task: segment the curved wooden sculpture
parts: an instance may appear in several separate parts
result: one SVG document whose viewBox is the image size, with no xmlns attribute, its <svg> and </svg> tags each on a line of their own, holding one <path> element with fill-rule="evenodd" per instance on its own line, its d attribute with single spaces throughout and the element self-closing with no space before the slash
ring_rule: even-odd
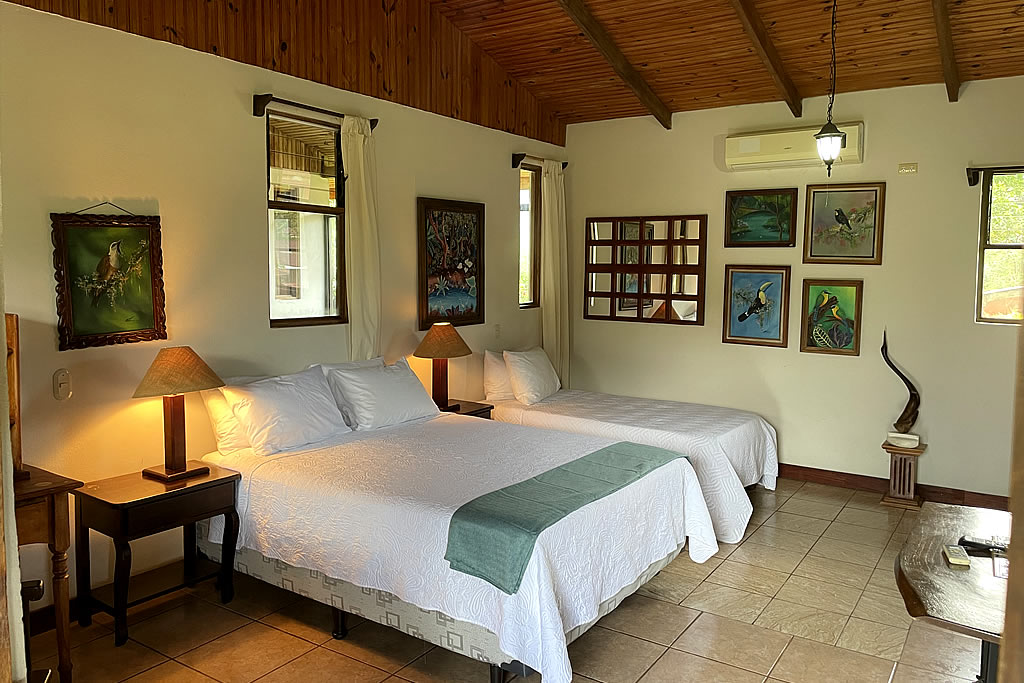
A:
<svg viewBox="0 0 1024 683">
<path fill-rule="evenodd" d="M 897 432 L 905 434 L 910 432 L 918 417 L 920 402 L 920 395 L 916 388 L 910 380 L 890 359 L 888 355 L 886 333 L 883 331 L 883 342 L 881 348 L 881 355 L 888 366 L 905 384 L 909 393 L 909 399 L 903 411 L 893 426 Z"/>
</svg>

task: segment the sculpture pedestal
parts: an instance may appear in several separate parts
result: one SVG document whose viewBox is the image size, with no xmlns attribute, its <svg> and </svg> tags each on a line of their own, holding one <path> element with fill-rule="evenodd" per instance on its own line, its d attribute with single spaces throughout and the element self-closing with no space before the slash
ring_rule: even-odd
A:
<svg viewBox="0 0 1024 683">
<path fill-rule="evenodd" d="M 886 441 L 882 444 L 881 448 L 890 454 L 890 468 L 889 491 L 882 499 L 881 504 L 893 507 L 916 510 L 920 508 L 922 501 L 920 496 L 916 494 L 917 472 L 917 458 L 924 453 L 927 448 L 927 444 L 922 443 L 913 448 L 900 447 Z"/>
</svg>

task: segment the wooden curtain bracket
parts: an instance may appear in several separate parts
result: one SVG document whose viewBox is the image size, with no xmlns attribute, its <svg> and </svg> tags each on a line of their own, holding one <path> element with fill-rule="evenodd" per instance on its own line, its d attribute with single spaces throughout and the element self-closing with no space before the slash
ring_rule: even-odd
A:
<svg viewBox="0 0 1024 683">
<path fill-rule="evenodd" d="M 344 113 L 337 112 L 276 97 L 269 93 L 253 94 L 253 116 L 262 118 L 266 113 L 267 106 L 272 102 L 303 109 L 334 117 L 341 118 L 345 117 Z M 371 131 L 375 129 L 379 122 L 379 118 L 369 119 Z"/>
<path fill-rule="evenodd" d="M 522 163 L 527 157 L 528 155 L 524 153 L 512 153 L 512 168 L 514 169 L 519 168 Z M 566 161 L 562 161 L 561 164 L 563 170 L 567 168 L 570 162 Z"/>
<path fill-rule="evenodd" d="M 987 171 L 1002 173 L 1024 173 L 1024 166 L 993 166 L 989 167 L 970 167 L 966 168 L 967 181 L 969 186 L 975 186 L 980 182 L 981 174 Z"/>
</svg>

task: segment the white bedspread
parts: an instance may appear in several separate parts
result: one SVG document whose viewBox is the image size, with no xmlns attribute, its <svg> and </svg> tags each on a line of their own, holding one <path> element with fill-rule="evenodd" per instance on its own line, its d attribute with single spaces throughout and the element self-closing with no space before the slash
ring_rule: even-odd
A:
<svg viewBox="0 0 1024 683">
<path fill-rule="evenodd" d="M 450 517 L 461 505 L 481 495 L 546 471 L 615 442 L 601 437 L 560 434 L 449 414 L 390 428 L 342 435 L 331 445 L 261 458 L 245 450 L 230 455 L 210 454 L 203 459 L 241 472 L 238 506 L 241 522 L 239 544 L 267 556 L 362 586 L 387 591 L 412 604 L 483 626 L 496 634 L 503 652 L 541 672 L 546 683 L 569 683 L 572 677 L 564 633 L 595 618 L 599 604 L 635 580 L 648 566 L 678 549 L 688 538 L 690 558 L 702 563 L 718 550 L 712 525 L 695 473 L 686 459 L 677 459 L 640 480 L 569 515 L 540 534 L 519 591 L 509 596 L 483 580 L 452 570 L 444 559 Z M 211 523 L 211 539 L 222 539 L 222 518 Z"/>
<path fill-rule="evenodd" d="M 510 423 L 591 435 L 655 446 L 682 453 L 690 457 L 706 499 L 718 540 L 728 543 L 739 543 L 752 512 L 752 505 L 743 487 L 758 483 L 769 489 L 775 489 L 778 469 L 775 429 L 760 416 L 749 412 L 714 406 L 611 395 L 577 390 L 565 390 L 529 407 L 514 400 L 495 402 L 492 419 Z"/>
</svg>

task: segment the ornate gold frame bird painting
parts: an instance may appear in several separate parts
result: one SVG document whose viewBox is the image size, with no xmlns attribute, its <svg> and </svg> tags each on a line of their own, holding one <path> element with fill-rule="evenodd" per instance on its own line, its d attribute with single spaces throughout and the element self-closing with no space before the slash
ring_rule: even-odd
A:
<svg viewBox="0 0 1024 683">
<path fill-rule="evenodd" d="M 803 263 L 817 263 L 877 265 L 882 264 L 883 227 L 885 196 L 885 182 L 872 183 L 823 185 L 807 185 L 806 196 Z"/>
<path fill-rule="evenodd" d="M 858 356 L 859 352 L 863 312 L 862 308 L 863 280 L 824 280 L 804 279 L 803 284 L 801 340 L 801 351 L 807 352 Z"/>
<path fill-rule="evenodd" d="M 722 342 L 729 343 L 777 347 L 788 347 L 788 331 L 790 283 L 790 266 L 763 266 L 725 265 L 725 299 Z"/>
<path fill-rule="evenodd" d="M 167 339 L 162 270 L 159 216 L 113 215 L 54 213 L 51 218 L 57 301 L 59 350 L 64 350 L 163 339 Z"/>
</svg>

